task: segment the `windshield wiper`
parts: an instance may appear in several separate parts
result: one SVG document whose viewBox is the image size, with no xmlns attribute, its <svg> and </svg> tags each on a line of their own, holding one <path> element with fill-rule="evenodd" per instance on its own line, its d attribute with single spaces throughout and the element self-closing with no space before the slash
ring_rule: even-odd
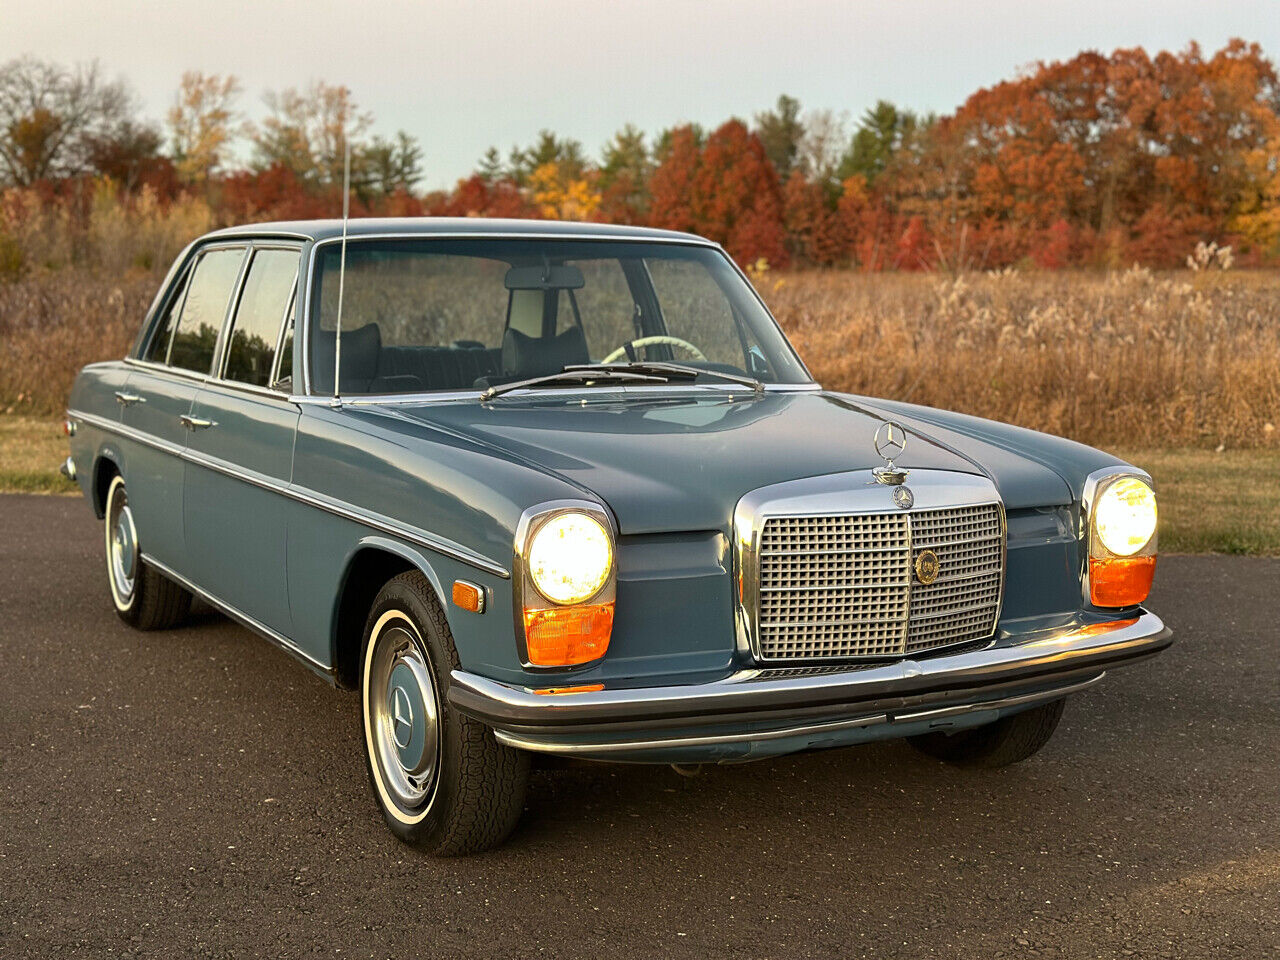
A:
<svg viewBox="0 0 1280 960">
<path fill-rule="evenodd" d="M 607 366 L 596 367 L 566 367 L 560 372 L 489 387 L 480 394 L 480 400 L 486 401 L 516 390 L 538 386 L 561 384 L 583 384 L 601 382 L 640 383 L 666 383 L 672 378 L 666 373 L 648 373 Z"/>
<path fill-rule="evenodd" d="M 757 393 L 763 392 L 765 386 L 760 380 L 744 375 L 735 374 L 678 363 L 663 361 L 632 361 L 634 362 L 587 365 L 574 365 L 566 367 L 565 371 L 611 370 L 662 375 L 670 379 L 674 377 L 691 380 L 703 375 L 709 376 L 750 387 Z"/>
</svg>

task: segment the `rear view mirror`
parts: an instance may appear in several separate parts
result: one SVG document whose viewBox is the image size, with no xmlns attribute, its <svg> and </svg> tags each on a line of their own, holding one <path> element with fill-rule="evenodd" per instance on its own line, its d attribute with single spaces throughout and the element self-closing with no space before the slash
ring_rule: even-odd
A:
<svg viewBox="0 0 1280 960">
<path fill-rule="evenodd" d="M 584 286 L 584 276 L 579 268 L 567 265 L 512 266 L 505 275 L 505 287 L 509 290 L 531 290 L 580 289 Z"/>
</svg>

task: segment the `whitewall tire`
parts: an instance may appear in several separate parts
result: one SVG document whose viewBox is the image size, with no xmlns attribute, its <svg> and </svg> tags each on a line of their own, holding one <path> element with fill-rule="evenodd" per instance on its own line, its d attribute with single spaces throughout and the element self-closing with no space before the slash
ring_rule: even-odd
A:
<svg viewBox="0 0 1280 960">
<path fill-rule="evenodd" d="M 428 579 L 416 569 L 390 580 L 380 592 L 367 619 L 362 646 L 360 689 L 363 738 L 369 782 L 389 829 L 403 841 L 435 855 L 447 856 L 483 851 L 501 843 L 514 828 L 522 812 L 529 768 L 528 755 L 497 743 L 490 729 L 455 710 L 447 700 L 450 672 L 460 663 L 445 615 Z"/>
<path fill-rule="evenodd" d="M 104 516 L 105 552 L 108 584 L 115 611 L 127 624 L 142 630 L 168 629 L 180 623 L 189 612 L 192 596 L 188 591 L 165 577 L 149 565 L 142 557 L 134 516 L 123 477 L 116 475 L 111 480 L 106 494 Z"/>
</svg>

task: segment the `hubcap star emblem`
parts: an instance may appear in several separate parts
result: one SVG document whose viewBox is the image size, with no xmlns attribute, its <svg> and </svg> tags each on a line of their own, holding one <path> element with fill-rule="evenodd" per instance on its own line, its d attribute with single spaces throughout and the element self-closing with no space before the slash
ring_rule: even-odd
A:
<svg viewBox="0 0 1280 960">
<path fill-rule="evenodd" d="M 393 689 L 391 700 L 391 706 L 393 734 L 397 746 L 402 750 L 408 746 L 412 737 L 413 723 L 413 715 L 412 706 L 408 695 L 402 687 L 398 686 Z"/>
</svg>

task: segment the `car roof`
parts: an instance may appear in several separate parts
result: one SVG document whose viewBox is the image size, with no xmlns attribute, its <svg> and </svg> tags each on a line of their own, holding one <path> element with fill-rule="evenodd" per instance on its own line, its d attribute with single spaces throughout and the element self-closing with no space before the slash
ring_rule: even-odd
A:
<svg viewBox="0 0 1280 960">
<path fill-rule="evenodd" d="M 348 237 L 361 237 L 385 235 L 432 236 L 518 237 L 525 236 L 544 238 L 591 239 L 679 242 L 709 245 L 710 241 L 693 234 L 652 228 L 550 220 L 418 217 L 414 218 L 356 218 L 348 221 Z M 242 237 L 283 236 L 317 241 L 341 237 L 343 220 L 331 219 L 287 221 L 247 224 L 225 228 L 206 235 L 205 239 Z"/>
</svg>

